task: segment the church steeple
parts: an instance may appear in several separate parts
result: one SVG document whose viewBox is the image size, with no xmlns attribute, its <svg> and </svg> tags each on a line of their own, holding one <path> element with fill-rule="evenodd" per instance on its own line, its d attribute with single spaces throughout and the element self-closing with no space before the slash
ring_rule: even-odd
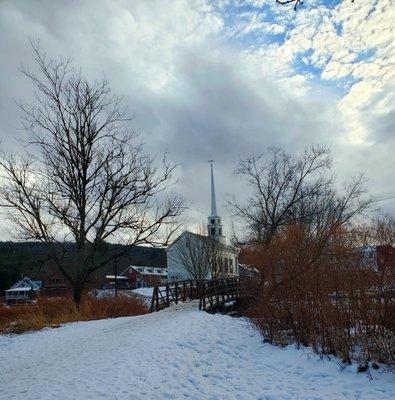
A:
<svg viewBox="0 0 395 400">
<path fill-rule="evenodd" d="M 211 213 L 208 219 L 208 226 L 207 224 L 208 232 L 208 236 L 225 244 L 225 236 L 223 236 L 223 232 L 222 228 L 221 219 L 218 215 L 216 203 L 215 186 L 214 181 L 213 164 L 214 160 L 210 160 L 211 176 Z"/>
<path fill-rule="evenodd" d="M 213 160 L 210 160 L 211 174 L 211 212 L 210 217 L 218 217 L 217 212 L 216 202 L 215 187 L 214 181 L 213 166 Z"/>
</svg>

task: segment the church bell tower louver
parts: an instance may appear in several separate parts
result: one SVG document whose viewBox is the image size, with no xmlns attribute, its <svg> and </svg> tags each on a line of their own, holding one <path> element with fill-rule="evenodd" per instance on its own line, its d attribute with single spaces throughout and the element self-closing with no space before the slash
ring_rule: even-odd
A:
<svg viewBox="0 0 395 400">
<path fill-rule="evenodd" d="M 208 226 L 207 224 L 208 232 L 208 236 L 222 243 L 225 243 L 226 239 L 223 234 L 223 230 L 222 226 L 221 219 L 218 215 L 217 211 L 216 200 L 215 189 L 213 169 L 213 164 L 214 160 L 210 160 L 211 176 L 211 212 L 208 218 Z"/>
</svg>

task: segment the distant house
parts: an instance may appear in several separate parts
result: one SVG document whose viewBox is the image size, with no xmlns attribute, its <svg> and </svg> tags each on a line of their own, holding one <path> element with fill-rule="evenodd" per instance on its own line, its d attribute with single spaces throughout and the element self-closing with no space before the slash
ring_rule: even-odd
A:
<svg viewBox="0 0 395 400">
<path fill-rule="evenodd" d="M 117 289 L 121 290 L 130 289 L 132 288 L 131 282 L 130 282 L 129 278 L 121 275 L 106 275 L 105 278 L 105 282 L 103 286 L 102 285 L 102 289 L 113 289 L 115 288 L 115 284 L 117 285 Z"/>
<path fill-rule="evenodd" d="M 395 272 L 395 248 L 390 245 L 366 245 L 361 248 L 362 255 L 361 264 L 362 267 L 369 267 L 373 269 L 378 272 L 385 270 Z"/>
<path fill-rule="evenodd" d="M 113 289 L 116 283 L 118 289 L 132 289 L 144 287 L 148 287 L 152 286 L 156 284 L 161 284 L 167 282 L 167 268 L 162 267 L 142 266 L 136 266 L 132 265 L 127 267 L 121 274 L 117 275 L 112 274 L 106 275 L 106 282 L 103 287 L 105 289 Z"/>
<path fill-rule="evenodd" d="M 138 288 L 142 287 L 151 286 L 155 284 L 159 284 L 167 282 L 167 268 L 160 267 L 138 266 L 130 266 L 120 275 L 122 275 L 128 278 L 134 288 Z"/>
<path fill-rule="evenodd" d="M 92 277 L 92 281 L 96 288 L 108 289 L 115 285 L 115 273 L 117 276 L 117 288 L 122 289 L 135 288 L 137 280 L 132 275 L 130 278 L 126 276 L 126 273 L 130 267 L 136 267 L 159 268 L 163 270 L 167 268 L 166 259 L 166 252 L 164 248 L 157 248 L 145 246 L 135 246 L 122 256 L 110 262 L 95 273 L 95 277 Z"/>
<path fill-rule="evenodd" d="M 62 273 L 58 269 L 54 264 L 48 263 L 45 268 L 38 276 L 42 279 L 43 283 L 41 294 L 50 297 L 55 297 L 65 295 L 71 293 L 71 286 Z"/>
<path fill-rule="evenodd" d="M 393 298 L 395 298 L 395 248 L 390 245 L 379 245 L 375 246 L 367 245 L 362 247 L 361 267 L 369 270 L 373 270 L 378 280 L 379 289 L 381 292 L 385 292 Z"/>
<path fill-rule="evenodd" d="M 240 277 L 254 277 L 258 275 L 259 275 L 259 273 L 258 269 L 251 265 L 243 264 L 240 263 L 238 264 L 239 268 L 239 273 Z"/>
<path fill-rule="evenodd" d="M 6 303 L 12 303 L 23 302 L 31 300 L 35 297 L 42 287 L 42 281 L 32 280 L 27 277 L 25 277 L 16 283 L 9 289 L 5 291 L 6 297 Z"/>
</svg>

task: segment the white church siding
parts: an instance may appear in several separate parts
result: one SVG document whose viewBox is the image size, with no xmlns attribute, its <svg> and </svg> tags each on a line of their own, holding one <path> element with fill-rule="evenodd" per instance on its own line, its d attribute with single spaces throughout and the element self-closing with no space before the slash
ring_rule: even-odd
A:
<svg viewBox="0 0 395 400">
<path fill-rule="evenodd" d="M 189 273 L 185 268 L 183 264 L 179 255 L 180 247 L 185 246 L 186 236 L 191 232 L 183 232 L 167 249 L 167 255 L 168 277 L 168 281 L 183 280 L 187 280 L 192 279 Z"/>
<path fill-rule="evenodd" d="M 203 240 L 207 240 L 210 238 L 198 235 L 188 231 L 185 231 L 167 249 L 167 255 L 168 277 L 169 281 L 194 279 L 194 278 L 183 264 L 182 249 L 188 240 L 196 243 L 196 246 L 204 245 Z M 236 250 L 231 246 L 221 243 L 219 243 L 218 257 L 222 258 L 222 270 L 217 272 L 217 276 L 226 277 L 234 277 L 239 276 L 238 263 L 238 255 Z M 212 279 L 212 266 L 208 265 L 205 269 L 207 269 L 207 273 L 204 279 Z"/>
</svg>

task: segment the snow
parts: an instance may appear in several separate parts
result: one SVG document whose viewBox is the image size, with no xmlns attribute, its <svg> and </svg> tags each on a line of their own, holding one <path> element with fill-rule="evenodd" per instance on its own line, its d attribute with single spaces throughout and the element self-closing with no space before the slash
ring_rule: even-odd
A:
<svg viewBox="0 0 395 400">
<path fill-rule="evenodd" d="M 280 348 L 263 343 L 260 334 L 244 319 L 220 315 L 212 315 L 198 311 L 196 303 L 190 303 L 169 308 L 160 312 L 141 316 L 67 324 L 57 329 L 49 329 L 38 332 L 12 336 L 0 336 L 0 398 L 9 399 L 125 399 L 210 399 L 273 400 L 298 399 L 302 400 L 341 399 L 385 400 L 395 398 L 395 375 L 385 372 L 381 373 L 374 372 L 376 379 L 370 381 L 365 374 L 357 374 L 355 364 L 341 371 L 337 362 L 324 360 L 306 350 L 297 350 L 292 347 Z"/>
<path fill-rule="evenodd" d="M 135 289 L 132 291 L 133 293 L 152 298 L 153 292 L 153 287 L 144 287 L 146 288 L 141 288 Z"/>
</svg>

